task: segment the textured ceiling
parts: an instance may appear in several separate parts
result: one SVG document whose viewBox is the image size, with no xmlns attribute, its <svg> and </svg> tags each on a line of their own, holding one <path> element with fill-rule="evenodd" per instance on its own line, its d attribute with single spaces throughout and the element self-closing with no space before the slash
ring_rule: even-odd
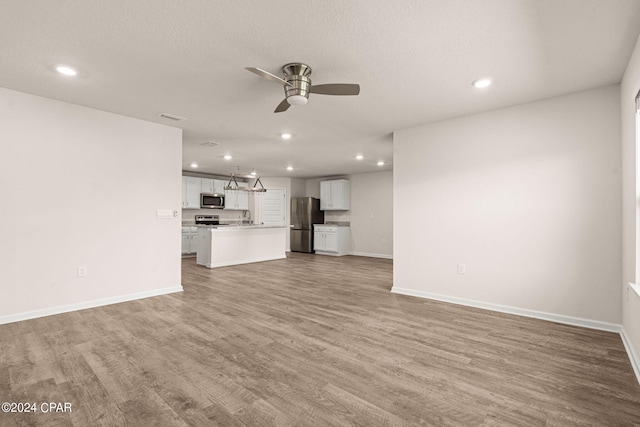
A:
<svg viewBox="0 0 640 427">
<path fill-rule="evenodd" d="M 191 161 L 199 162 L 199 172 L 226 174 L 240 168 L 242 172 L 254 169 L 263 176 L 314 177 L 392 169 L 392 131 L 425 123 L 513 105 L 619 82 L 640 31 L 640 0 L 398 0 L 304 0 L 234 1 L 96 0 L 4 0 L 0 17 L 0 86 L 182 128 L 183 132 L 183 168 L 188 171 Z M 283 87 L 243 70 L 250 65 L 280 75 L 281 66 L 289 62 L 305 62 L 313 68 L 312 83 L 360 83 L 362 93 L 356 97 L 337 97 L 312 94 L 307 105 L 291 107 L 286 113 L 273 114 L 273 110 L 284 97 Z M 81 75 L 72 79 L 53 72 L 54 64 L 65 63 L 77 67 Z M 481 76 L 491 76 L 496 84 L 482 92 L 471 87 L 471 81 Z M 176 123 L 157 117 L 162 111 L 184 117 L 188 120 Z M 293 133 L 293 139 L 283 142 L 278 136 L 283 132 Z M 220 144 L 212 148 L 201 145 L 209 140 Z M 353 159 L 360 152 L 366 157 L 361 162 Z M 223 160 L 224 153 L 233 155 L 232 161 Z M 388 163 L 382 167 L 374 165 L 380 159 Z"/>
</svg>

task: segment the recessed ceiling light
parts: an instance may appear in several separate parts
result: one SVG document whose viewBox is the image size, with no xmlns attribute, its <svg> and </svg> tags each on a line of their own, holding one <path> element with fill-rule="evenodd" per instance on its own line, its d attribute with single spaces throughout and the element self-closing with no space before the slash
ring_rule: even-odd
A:
<svg viewBox="0 0 640 427">
<path fill-rule="evenodd" d="M 193 168 L 197 168 L 198 166 L 199 165 L 195 162 L 193 162 L 189 165 Z"/>
<path fill-rule="evenodd" d="M 472 84 L 475 88 L 485 88 L 491 85 L 493 81 L 489 78 L 481 78 L 473 81 Z"/>
<path fill-rule="evenodd" d="M 384 161 L 378 161 L 377 164 L 379 166 L 383 166 L 385 164 Z"/>
<path fill-rule="evenodd" d="M 256 172 L 254 168 L 251 173 L 252 176 L 255 176 L 256 174 Z"/>
<path fill-rule="evenodd" d="M 77 75 L 77 71 L 73 68 L 69 66 L 65 65 L 59 65 L 55 67 L 56 71 L 67 76 L 75 76 Z"/>
<path fill-rule="evenodd" d="M 224 158 L 226 160 L 231 160 L 232 158 L 232 156 L 230 155 L 225 155 Z"/>
<path fill-rule="evenodd" d="M 365 157 L 362 155 L 356 155 L 355 159 L 357 160 L 361 160 Z"/>
<path fill-rule="evenodd" d="M 281 138 L 287 140 L 291 139 L 292 135 L 289 133 L 283 133 L 282 135 L 281 133 Z"/>
<path fill-rule="evenodd" d="M 291 166 L 287 166 L 287 168 L 285 168 L 289 171 L 292 171 L 293 169 L 293 167 Z"/>
</svg>

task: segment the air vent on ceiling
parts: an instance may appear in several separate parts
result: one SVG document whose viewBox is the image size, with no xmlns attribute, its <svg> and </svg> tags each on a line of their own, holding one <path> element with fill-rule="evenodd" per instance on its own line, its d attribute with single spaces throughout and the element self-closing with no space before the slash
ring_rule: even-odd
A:
<svg viewBox="0 0 640 427">
<path fill-rule="evenodd" d="M 160 117 L 171 120 L 178 121 L 186 120 L 186 118 L 184 117 L 179 116 L 167 113 L 160 113 L 159 116 Z"/>
<path fill-rule="evenodd" d="M 214 147 L 220 145 L 220 143 L 219 142 L 211 141 L 207 141 L 200 144 L 201 146 L 210 147 Z"/>
</svg>

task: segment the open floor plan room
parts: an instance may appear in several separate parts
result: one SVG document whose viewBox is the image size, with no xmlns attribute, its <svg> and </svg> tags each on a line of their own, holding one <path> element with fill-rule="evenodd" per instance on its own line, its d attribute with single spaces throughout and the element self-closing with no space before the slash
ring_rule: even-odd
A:
<svg viewBox="0 0 640 427">
<path fill-rule="evenodd" d="M 0 425 L 113 426 L 284 426 L 345 425 L 379 426 L 400 425 L 457 426 L 606 426 L 637 425 L 640 421 L 640 389 L 619 334 L 566 325 L 390 293 L 393 261 L 353 256 L 331 257 L 289 253 L 286 259 L 210 270 L 197 266 L 194 258 L 182 260 L 184 292 L 24 321 L 0 325 L 0 393 L 4 402 L 55 402 L 71 404 L 72 412 L 0 413 Z"/>
</svg>

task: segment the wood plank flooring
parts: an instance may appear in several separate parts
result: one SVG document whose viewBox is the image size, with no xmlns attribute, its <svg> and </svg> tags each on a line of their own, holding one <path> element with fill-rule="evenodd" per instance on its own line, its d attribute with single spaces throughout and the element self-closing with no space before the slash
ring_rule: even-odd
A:
<svg viewBox="0 0 640 427">
<path fill-rule="evenodd" d="M 194 258 L 182 260 L 184 292 L 0 326 L 0 402 L 70 402 L 71 413 L 0 413 L 0 426 L 406 426 L 640 426 L 640 390 L 619 335 L 405 296 L 391 294 L 392 261 L 350 256 L 340 258 L 292 253 L 287 259 L 211 270 L 196 265 Z"/>
</svg>

